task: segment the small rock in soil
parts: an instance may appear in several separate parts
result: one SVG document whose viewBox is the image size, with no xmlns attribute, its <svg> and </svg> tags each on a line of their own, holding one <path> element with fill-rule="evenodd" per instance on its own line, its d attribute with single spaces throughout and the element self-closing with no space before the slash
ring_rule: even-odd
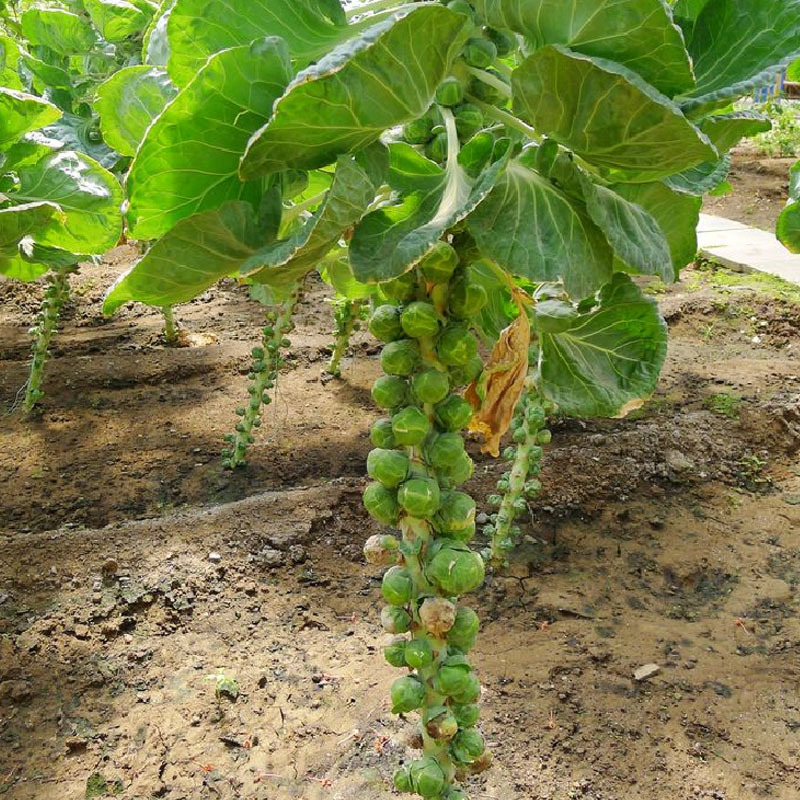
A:
<svg viewBox="0 0 800 800">
<path fill-rule="evenodd" d="M 660 666 L 654 663 L 650 663 L 642 666 L 635 671 L 633 676 L 635 681 L 642 682 L 651 678 L 658 674 L 661 670 Z"/>
<path fill-rule="evenodd" d="M 301 564 L 306 561 L 307 555 L 305 548 L 301 545 L 294 545 L 289 548 L 289 557 L 293 564 Z"/>
<path fill-rule="evenodd" d="M 266 546 L 260 553 L 260 560 L 268 567 L 277 567 L 282 566 L 285 562 L 286 558 L 285 554 L 275 549 Z"/>
<path fill-rule="evenodd" d="M 65 742 L 65 749 L 68 754 L 74 754 L 86 750 L 88 744 L 88 740 L 82 737 L 72 736 L 74 737 L 68 737 Z"/>
<path fill-rule="evenodd" d="M 32 692 L 31 685 L 28 681 L 18 680 L 11 680 L 0 683 L 0 702 L 7 699 L 14 703 L 24 702 L 32 697 Z"/>
<path fill-rule="evenodd" d="M 213 563 L 219 563 L 222 557 L 219 553 L 211 551 L 208 556 L 208 560 Z"/>
</svg>

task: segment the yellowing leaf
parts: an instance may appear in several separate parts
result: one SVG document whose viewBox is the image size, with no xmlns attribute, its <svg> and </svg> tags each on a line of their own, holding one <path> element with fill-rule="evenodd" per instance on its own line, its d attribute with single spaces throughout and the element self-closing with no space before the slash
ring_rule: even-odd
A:
<svg viewBox="0 0 800 800">
<path fill-rule="evenodd" d="M 469 430 L 484 435 L 485 441 L 481 449 L 495 457 L 499 455 L 500 441 L 510 426 L 514 411 L 523 390 L 528 371 L 528 353 L 531 335 L 529 316 L 522 307 L 518 318 L 503 331 L 481 376 L 467 388 L 465 396 L 476 411 L 469 425 Z M 520 297 L 515 298 L 521 306 Z"/>
</svg>

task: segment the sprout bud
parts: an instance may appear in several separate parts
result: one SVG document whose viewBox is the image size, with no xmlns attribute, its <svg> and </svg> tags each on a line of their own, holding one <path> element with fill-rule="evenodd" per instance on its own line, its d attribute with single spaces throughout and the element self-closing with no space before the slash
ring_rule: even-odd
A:
<svg viewBox="0 0 800 800">
<path fill-rule="evenodd" d="M 478 730 L 474 728 L 468 728 L 458 732 L 451 744 L 450 751 L 455 759 L 460 762 L 469 764 L 473 762 L 483 754 L 485 747 L 483 738 Z"/>
<path fill-rule="evenodd" d="M 455 716 L 451 710 L 445 706 L 435 706 L 426 710 L 423 716 L 423 724 L 428 735 L 435 740 L 451 740 L 458 732 L 459 726 Z"/>
<path fill-rule="evenodd" d="M 405 655 L 406 639 L 402 638 L 397 638 L 384 648 L 384 655 L 386 660 L 390 665 L 398 668 L 402 668 L 406 666 Z"/>
<path fill-rule="evenodd" d="M 401 339 L 387 343 L 384 347 L 381 354 L 381 364 L 383 371 L 389 375 L 408 376 L 412 374 L 419 363 L 421 358 L 419 344 L 413 339 Z"/>
<path fill-rule="evenodd" d="M 402 607 L 408 604 L 412 597 L 414 589 L 414 583 L 410 573 L 405 567 L 397 566 L 393 566 L 384 574 L 382 584 L 382 594 L 387 603 L 394 606 Z"/>
<path fill-rule="evenodd" d="M 539 444 L 545 445 L 550 443 L 552 439 L 552 434 L 550 430 L 544 429 L 539 432 L 537 437 Z"/>
<path fill-rule="evenodd" d="M 467 651 L 473 646 L 479 630 L 480 623 L 477 615 L 474 610 L 468 607 L 460 607 L 457 612 L 454 623 L 447 635 L 447 640 L 449 644 L 463 651 Z"/>
<path fill-rule="evenodd" d="M 435 798 L 441 794 L 447 783 L 446 775 L 438 761 L 432 757 L 426 757 L 412 763 L 409 769 L 413 789 L 424 798 Z"/>
<path fill-rule="evenodd" d="M 452 627 L 456 619 L 457 614 L 455 605 L 450 601 L 441 597 L 428 597 L 422 603 L 419 609 L 420 619 L 426 631 L 437 638 L 444 636 Z"/>
<path fill-rule="evenodd" d="M 366 561 L 370 564 L 376 566 L 389 566 L 396 563 L 398 555 L 398 542 L 394 536 L 386 535 L 373 535 L 367 539 L 363 550 Z"/>
<path fill-rule="evenodd" d="M 425 639 L 414 639 L 407 644 L 405 651 L 405 660 L 408 666 L 414 669 L 420 669 L 425 667 L 432 663 L 434 656 L 433 650 L 429 642 Z"/>
<path fill-rule="evenodd" d="M 390 695 L 392 703 L 391 711 L 396 714 L 407 713 L 417 709 L 423 704 L 426 694 L 426 688 L 423 682 L 413 675 L 409 675 L 396 679 L 393 683 L 390 690 Z"/>
<path fill-rule="evenodd" d="M 410 775 L 406 768 L 400 768 L 394 773 L 393 780 L 396 789 L 401 792 L 406 793 L 414 792 Z"/>
<path fill-rule="evenodd" d="M 387 632 L 395 634 L 401 634 L 409 632 L 412 620 L 408 612 L 404 609 L 392 606 L 385 606 L 381 612 L 381 623 L 383 627 Z"/>
<path fill-rule="evenodd" d="M 373 336 L 382 342 L 387 343 L 403 338 L 404 334 L 400 319 L 401 315 L 401 309 L 393 305 L 382 305 L 375 309 L 369 321 L 369 329 Z"/>
</svg>

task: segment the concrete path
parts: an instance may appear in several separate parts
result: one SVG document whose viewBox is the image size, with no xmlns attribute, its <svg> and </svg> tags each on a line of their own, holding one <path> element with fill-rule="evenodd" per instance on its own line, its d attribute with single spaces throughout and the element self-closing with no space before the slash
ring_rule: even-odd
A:
<svg viewBox="0 0 800 800">
<path fill-rule="evenodd" d="M 738 222 L 710 215 L 701 214 L 698 229 L 698 243 L 701 256 L 735 270 L 765 272 L 795 283 L 800 284 L 800 256 L 791 253 L 778 242 L 773 233 L 750 227 Z"/>
</svg>

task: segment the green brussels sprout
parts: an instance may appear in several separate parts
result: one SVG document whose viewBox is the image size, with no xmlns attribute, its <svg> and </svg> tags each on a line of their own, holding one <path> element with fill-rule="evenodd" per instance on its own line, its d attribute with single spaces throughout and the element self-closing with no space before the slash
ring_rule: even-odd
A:
<svg viewBox="0 0 800 800">
<path fill-rule="evenodd" d="M 393 302 L 402 303 L 412 300 L 416 295 L 418 287 L 416 275 L 412 270 L 394 279 L 380 285 L 380 288 L 386 298 Z"/>
<path fill-rule="evenodd" d="M 396 638 L 384 648 L 384 655 L 386 660 L 390 665 L 398 668 L 402 668 L 406 666 L 405 657 L 405 649 L 407 644 L 407 640 L 403 638 Z"/>
<path fill-rule="evenodd" d="M 435 415 L 437 423 L 444 429 L 448 431 L 458 431 L 466 427 L 472 418 L 474 412 L 471 405 L 463 398 L 454 394 L 449 397 L 437 405 L 435 409 Z"/>
<path fill-rule="evenodd" d="M 440 490 L 436 480 L 429 478 L 412 478 L 401 485 L 398 491 L 398 501 L 406 512 L 412 517 L 423 519 L 431 517 L 437 512 L 440 502 Z"/>
<path fill-rule="evenodd" d="M 483 371 L 484 365 L 482 358 L 477 355 L 465 365 L 460 367 L 451 367 L 449 373 L 452 385 L 457 386 L 467 385 L 478 379 Z"/>
<path fill-rule="evenodd" d="M 410 793 L 414 791 L 409 772 L 406 768 L 402 767 L 395 771 L 393 778 L 393 782 L 397 790 L 403 793 Z"/>
<path fill-rule="evenodd" d="M 429 641 L 425 639 L 414 639 L 408 643 L 405 652 L 405 660 L 407 665 L 413 669 L 420 669 L 432 663 L 434 656 L 433 650 Z"/>
<path fill-rule="evenodd" d="M 450 657 L 440 666 L 433 679 L 433 687 L 438 694 L 454 697 L 469 688 L 469 677 L 472 673 L 472 668 L 465 657 L 456 655 Z"/>
<path fill-rule="evenodd" d="M 419 608 L 420 619 L 426 631 L 439 638 L 445 635 L 455 622 L 456 614 L 456 607 L 451 601 L 441 597 L 428 597 L 422 603 Z"/>
<path fill-rule="evenodd" d="M 439 332 L 439 315 L 432 304 L 422 301 L 417 301 L 409 304 L 402 312 L 401 319 L 402 328 L 407 336 L 417 339 L 434 336 Z"/>
<path fill-rule="evenodd" d="M 441 794 L 448 782 L 444 771 L 438 761 L 432 757 L 426 757 L 413 762 L 409 769 L 413 789 L 424 798 L 434 798 Z"/>
<path fill-rule="evenodd" d="M 491 65 L 497 56 L 497 49 L 494 43 L 488 39 L 478 38 L 473 38 L 468 40 L 462 54 L 467 63 L 472 66 L 481 69 L 486 69 Z"/>
<path fill-rule="evenodd" d="M 369 329 L 373 336 L 382 342 L 386 343 L 394 341 L 404 336 L 401 324 L 401 309 L 397 306 L 385 304 L 376 308 L 371 315 L 369 322 Z"/>
<path fill-rule="evenodd" d="M 415 406 L 407 406 L 392 417 L 392 428 L 396 441 L 402 445 L 414 446 L 420 444 L 430 433 L 432 426 L 430 420 L 423 410 Z"/>
<path fill-rule="evenodd" d="M 470 649 L 473 645 L 477 636 L 479 628 L 479 618 L 473 609 L 461 606 L 457 611 L 455 621 L 447 636 L 447 642 L 461 650 L 466 651 Z"/>
<path fill-rule="evenodd" d="M 455 736 L 459 728 L 458 723 L 452 711 L 447 706 L 435 706 L 427 709 L 423 716 L 423 724 L 428 735 L 435 740 L 450 740 Z"/>
<path fill-rule="evenodd" d="M 406 380 L 397 376 L 381 376 L 374 382 L 371 394 L 374 402 L 380 407 L 386 409 L 393 409 L 405 403 L 408 395 L 408 384 Z"/>
<path fill-rule="evenodd" d="M 392 429 L 391 419 L 387 417 L 381 417 L 373 425 L 370 432 L 370 441 L 377 447 L 390 449 L 396 447 L 396 441 Z"/>
<path fill-rule="evenodd" d="M 447 8 L 455 12 L 465 16 L 472 20 L 474 19 L 474 8 L 468 0 L 450 0 L 447 4 Z"/>
<path fill-rule="evenodd" d="M 443 534 L 457 533 L 474 526 L 476 513 L 476 504 L 473 498 L 466 493 L 454 491 L 447 491 L 442 494 L 440 508 L 433 522 L 437 530 Z"/>
<path fill-rule="evenodd" d="M 474 538 L 476 534 L 476 523 L 474 521 L 464 528 L 458 531 L 454 531 L 447 534 L 449 538 L 451 538 L 460 543 L 465 544 L 469 544 Z"/>
<path fill-rule="evenodd" d="M 448 141 L 446 133 L 438 133 L 425 145 L 425 155 L 431 160 L 438 163 L 445 162 L 448 152 Z"/>
<path fill-rule="evenodd" d="M 452 432 L 439 434 L 426 448 L 425 451 L 426 460 L 434 469 L 446 471 L 461 455 L 464 451 L 464 439 L 459 433 Z"/>
<path fill-rule="evenodd" d="M 442 106 L 450 107 L 458 105 L 463 101 L 464 95 L 464 87 L 461 81 L 457 78 L 452 76 L 445 79 L 439 86 L 436 91 L 435 98 L 437 103 Z"/>
<path fill-rule="evenodd" d="M 434 284 L 443 284 L 450 280 L 459 262 L 458 254 L 452 246 L 446 242 L 440 240 L 428 254 L 421 261 L 419 267 L 425 280 Z"/>
<path fill-rule="evenodd" d="M 490 105 L 494 105 L 506 99 L 505 95 L 496 87 L 485 82 L 477 77 L 474 77 L 470 80 L 468 92 L 474 97 Z M 489 69 L 485 71 L 504 83 L 506 80 L 502 74 L 494 69 Z"/>
<path fill-rule="evenodd" d="M 474 703 L 479 699 L 481 692 L 481 686 L 480 681 L 475 673 L 470 673 L 466 681 L 465 686 L 461 692 L 451 695 L 454 701 L 459 704 L 470 704 Z"/>
<path fill-rule="evenodd" d="M 381 354 L 381 364 L 383 371 L 389 375 L 408 376 L 413 373 L 420 361 L 421 356 L 419 344 L 414 339 L 401 339 L 385 344 Z"/>
<path fill-rule="evenodd" d="M 484 563 L 480 555 L 461 544 L 454 542 L 449 546 L 444 546 L 432 557 L 426 567 L 426 576 L 448 596 L 456 596 L 472 591 L 482 584 L 485 574 Z M 403 484 L 398 494 L 398 500 L 403 489 L 407 484 Z"/>
<path fill-rule="evenodd" d="M 474 470 L 474 463 L 465 450 L 446 468 L 440 470 L 440 476 L 447 481 L 449 486 L 458 486 L 464 483 L 472 477 Z"/>
<path fill-rule="evenodd" d="M 415 375 L 412 381 L 412 393 L 415 400 L 422 404 L 435 404 L 443 400 L 449 394 L 450 382 L 448 377 L 445 373 L 435 369 L 429 369 Z"/>
<path fill-rule="evenodd" d="M 381 590 L 383 596 L 387 603 L 394 606 L 404 606 L 408 604 L 412 598 L 414 586 L 413 580 L 410 573 L 405 567 L 395 566 L 387 570 L 383 577 Z"/>
<path fill-rule="evenodd" d="M 477 354 L 478 344 L 474 335 L 467 329 L 460 325 L 451 325 L 444 329 L 437 343 L 437 351 L 440 361 L 447 366 L 463 366 L 469 363 Z"/>
<path fill-rule="evenodd" d="M 378 535 L 370 536 L 365 543 L 363 551 L 367 562 L 376 566 L 389 566 L 397 562 L 399 550 L 399 544 L 396 538 L 390 535 Z"/>
<path fill-rule="evenodd" d="M 533 479 L 526 482 L 524 487 L 524 491 L 527 497 L 532 499 L 538 496 L 542 489 L 542 483 L 537 479 Z"/>
<path fill-rule="evenodd" d="M 370 452 L 367 459 L 367 470 L 369 477 L 379 482 L 388 488 L 395 488 L 407 478 L 410 467 L 409 457 L 403 452 L 398 450 L 376 448 Z"/>
<path fill-rule="evenodd" d="M 431 137 L 434 124 L 434 120 L 431 115 L 427 114 L 419 118 L 410 122 L 403 126 L 403 138 L 410 144 L 418 145 L 426 143 Z"/>
<path fill-rule="evenodd" d="M 381 624 L 386 631 L 393 634 L 400 634 L 407 633 L 410 629 L 412 623 L 412 619 L 409 613 L 403 608 L 392 606 L 385 606 L 381 612 Z"/>
<path fill-rule="evenodd" d="M 452 315 L 461 319 L 469 319 L 474 317 L 481 311 L 488 301 L 488 297 L 486 291 L 482 285 L 471 281 L 465 274 L 452 284 L 449 296 L 449 309 Z"/>
<path fill-rule="evenodd" d="M 468 704 L 464 705 L 454 705 L 452 709 L 460 728 L 468 728 L 472 727 L 478 722 L 480 715 L 480 707 L 475 704 Z"/>
<path fill-rule="evenodd" d="M 509 54 L 512 50 L 516 48 L 516 41 L 513 35 L 496 29 L 487 27 L 484 32 L 485 36 L 496 46 L 497 54 L 501 58 Z"/>
<path fill-rule="evenodd" d="M 485 747 L 484 741 L 479 731 L 475 728 L 468 728 L 458 732 L 452 741 L 450 749 L 455 759 L 462 763 L 471 763 L 484 753 Z"/>
<path fill-rule="evenodd" d="M 538 443 L 544 445 L 549 444 L 552 440 L 552 434 L 549 429 L 545 429 L 538 432 L 537 439 Z"/>
<path fill-rule="evenodd" d="M 378 482 L 372 482 L 366 488 L 363 495 L 363 504 L 370 515 L 383 524 L 390 525 L 396 523 L 399 515 L 399 510 L 396 493 L 388 489 Z"/>
<path fill-rule="evenodd" d="M 390 689 L 390 695 L 392 703 L 391 713 L 407 713 L 417 709 L 423 704 L 426 694 L 426 689 L 424 684 L 419 679 L 411 675 L 396 678 Z"/>
<path fill-rule="evenodd" d="M 469 139 L 484 127 L 484 118 L 483 114 L 479 108 L 472 104 L 466 103 L 459 106 L 455 113 L 455 122 L 458 135 L 462 141 Z"/>
</svg>

